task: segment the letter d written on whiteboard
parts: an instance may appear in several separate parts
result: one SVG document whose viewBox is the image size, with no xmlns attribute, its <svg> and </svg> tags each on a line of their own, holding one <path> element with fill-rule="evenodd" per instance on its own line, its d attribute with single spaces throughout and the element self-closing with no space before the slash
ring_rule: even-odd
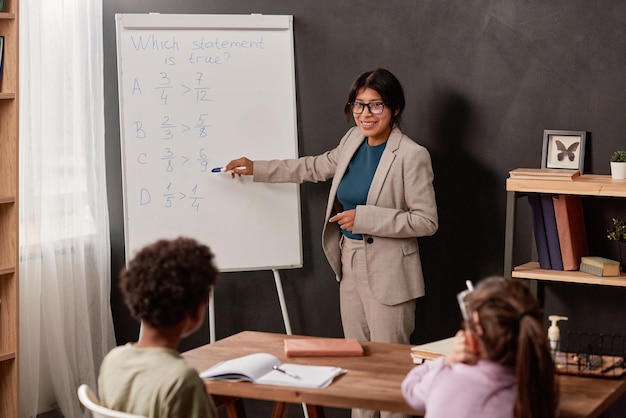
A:
<svg viewBox="0 0 626 418">
<path fill-rule="evenodd" d="M 150 193 L 148 189 L 142 188 L 140 191 L 140 205 L 145 205 L 150 203 L 151 202 L 151 198 Z"/>
</svg>

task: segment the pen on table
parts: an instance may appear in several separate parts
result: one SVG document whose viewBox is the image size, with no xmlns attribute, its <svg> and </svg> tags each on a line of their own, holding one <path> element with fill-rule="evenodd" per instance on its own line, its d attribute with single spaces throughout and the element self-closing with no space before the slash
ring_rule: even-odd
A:
<svg viewBox="0 0 626 418">
<path fill-rule="evenodd" d="M 279 367 L 281 366 L 273 366 L 273 370 L 275 370 L 293 378 L 297 379 L 301 379 L 300 378 L 297 374 L 291 373 L 281 368 Z"/>
<path fill-rule="evenodd" d="M 598 355 L 589 355 L 588 361 L 587 370 L 592 370 L 599 366 L 602 362 L 602 356 Z"/>
<path fill-rule="evenodd" d="M 212 169 L 211 168 L 211 172 L 216 173 L 229 171 L 224 167 L 217 167 Z M 232 169 L 231 170 L 237 169 L 241 169 L 242 170 L 246 168 L 246 166 L 237 166 L 239 167 L 235 167 Z"/>
</svg>

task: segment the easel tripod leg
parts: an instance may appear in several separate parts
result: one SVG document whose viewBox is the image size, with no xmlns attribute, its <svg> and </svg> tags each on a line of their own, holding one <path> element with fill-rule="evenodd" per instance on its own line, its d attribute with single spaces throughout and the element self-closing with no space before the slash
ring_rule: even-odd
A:
<svg viewBox="0 0 626 418">
<path fill-rule="evenodd" d="M 275 269 L 273 269 L 274 278 L 282 314 L 286 332 L 287 335 L 292 335 L 291 327 L 285 301 L 282 284 L 279 271 Z"/>
</svg>

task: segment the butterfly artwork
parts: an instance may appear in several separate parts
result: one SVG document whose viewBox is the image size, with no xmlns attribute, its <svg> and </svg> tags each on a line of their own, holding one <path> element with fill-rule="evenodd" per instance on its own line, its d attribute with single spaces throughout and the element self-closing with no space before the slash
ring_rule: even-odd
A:
<svg viewBox="0 0 626 418">
<path fill-rule="evenodd" d="M 551 168 L 560 169 L 579 170 L 581 175 L 583 170 L 585 148 L 587 132 L 582 131 L 544 130 L 542 157 L 541 168 Z"/>
<path fill-rule="evenodd" d="M 567 147 L 559 140 L 555 140 L 556 145 L 559 152 L 558 151 L 557 157 L 558 161 L 563 161 L 567 157 L 570 161 L 574 161 L 576 154 L 575 154 L 577 149 L 581 142 L 575 142 Z"/>
</svg>

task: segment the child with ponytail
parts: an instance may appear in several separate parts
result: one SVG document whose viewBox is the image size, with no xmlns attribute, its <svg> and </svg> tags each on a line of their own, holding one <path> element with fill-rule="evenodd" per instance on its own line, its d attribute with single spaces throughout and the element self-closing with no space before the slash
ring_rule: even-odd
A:
<svg viewBox="0 0 626 418">
<path fill-rule="evenodd" d="M 558 404 L 558 388 L 555 376 L 555 371 L 543 323 L 543 315 L 536 300 L 522 282 L 497 277 L 490 277 L 480 282 L 464 299 L 468 316 L 464 329 L 457 333 L 452 354 L 416 367 L 409 372 L 402 384 L 402 391 L 406 401 L 412 408 L 426 412 L 425 418 L 457 417 L 530 418 L 555 418 Z"/>
</svg>

